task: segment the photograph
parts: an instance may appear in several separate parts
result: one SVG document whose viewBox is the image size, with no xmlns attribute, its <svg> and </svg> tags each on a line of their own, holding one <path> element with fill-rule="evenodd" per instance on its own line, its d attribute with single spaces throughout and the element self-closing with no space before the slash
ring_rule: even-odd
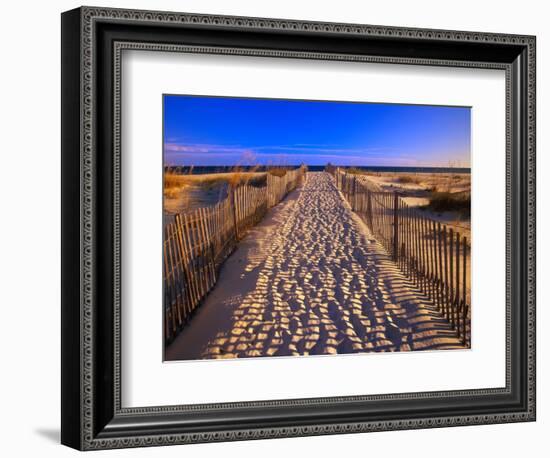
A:
<svg viewBox="0 0 550 458">
<path fill-rule="evenodd" d="M 164 361 L 175 361 L 258 357 L 339 355 L 361 353 L 433 350 L 463 350 L 471 348 L 470 234 L 471 202 L 471 107 L 449 106 L 163 94 L 163 267 Z"/>
<path fill-rule="evenodd" d="M 37 14 L 35 24 L 61 64 L 49 73 L 56 90 L 32 91 L 32 103 L 22 103 L 23 88 L 14 85 L 12 117 L 24 122 L 5 158 L 19 166 L 32 153 L 30 172 L 56 190 L 61 219 L 41 201 L 47 186 L 22 186 L 19 174 L 11 187 L 29 195 L 7 200 L 28 213 L 24 202 L 39 202 L 35 209 L 52 227 L 57 255 L 22 256 L 21 246 L 36 247 L 20 234 L 35 225 L 5 225 L 17 230 L 6 239 L 20 265 L 44 258 L 47 273 L 60 263 L 59 281 L 38 275 L 42 297 L 50 286 L 58 297 L 62 313 L 52 313 L 40 297 L 29 333 L 20 318 L 10 340 L 24 345 L 10 354 L 21 368 L 21 355 L 47 351 L 47 336 L 58 330 L 52 362 L 39 355 L 27 378 L 59 366 L 60 370 L 42 390 L 30 390 L 50 405 L 37 407 L 34 443 L 14 434 L 13 449 L 42 449 L 57 438 L 65 452 L 200 444 L 231 450 L 225 442 L 293 438 L 301 440 L 269 441 L 267 455 L 317 454 L 315 442 L 331 456 L 342 452 L 342 442 L 387 456 L 389 431 L 408 439 L 392 441 L 393 455 L 425 456 L 428 449 L 447 450 L 450 442 L 476 444 L 492 434 L 500 455 L 517 455 L 541 445 L 540 403 L 537 399 L 537 341 L 537 244 L 537 113 L 546 100 L 537 93 L 537 44 L 550 36 L 544 21 L 528 5 L 496 15 L 494 6 L 456 9 L 455 14 L 424 15 L 438 8 L 401 1 L 400 8 L 381 4 L 367 8 L 296 8 L 297 2 L 252 8 L 196 5 L 182 12 L 167 4 L 150 11 L 146 5 L 64 6 L 59 32 L 59 12 Z M 57 108 L 61 116 L 36 116 L 40 144 L 61 144 L 61 162 L 38 147 L 17 155 L 29 133 L 29 107 L 48 114 Z M 17 305 L 31 277 L 21 274 L 11 302 Z M 17 45 L 21 60 L 13 68 L 28 68 L 29 49 Z M 28 405 L 14 398 L 14 419 Z"/>
</svg>

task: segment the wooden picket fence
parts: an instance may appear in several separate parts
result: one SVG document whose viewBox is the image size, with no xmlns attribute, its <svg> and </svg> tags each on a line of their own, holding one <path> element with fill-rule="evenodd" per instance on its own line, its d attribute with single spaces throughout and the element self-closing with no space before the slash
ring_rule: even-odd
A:
<svg viewBox="0 0 550 458">
<path fill-rule="evenodd" d="M 165 224 L 164 231 L 163 261 L 164 267 L 165 341 L 170 344 L 216 283 L 220 267 L 249 229 L 261 221 L 269 208 L 277 204 L 305 178 L 306 166 L 291 170 L 282 177 L 267 174 L 266 185 L 261 187 L 248 184 L 229 189 L 228 196 L 214 206 L 199 208 L 192 211 L 176 215 L 174 222 Z"/>
<path fill-rule="evenodd" d="M 289 192 L 295 188 L 303 175 L 306 168 L 303 167 L 289 171 L 282 177 L 274 176 L 276 175 L 267 174 L 267 187 L 268 193 L 267 192 L 268 206 L 272 207 L 281 201 Z"/>
<path fill-rule="evenodd" d="M 349 203 L 353 210 L 361 216 L 374 236 L 388 252 L 404 274 L 434 302 L 440 312 L 449 322 L 465 345 L 469 345 L 470 315 L 471 296 L 470 291 L 470 269 L 471 245 L 468 239 L 453 228 L 429 218 L 418 209 L 410 206 L 395 192 L 382 191 L 380 187 L 363 175 L 349 174 L 336 167 L 332 172 L 337 186 Z"/>
</svg>

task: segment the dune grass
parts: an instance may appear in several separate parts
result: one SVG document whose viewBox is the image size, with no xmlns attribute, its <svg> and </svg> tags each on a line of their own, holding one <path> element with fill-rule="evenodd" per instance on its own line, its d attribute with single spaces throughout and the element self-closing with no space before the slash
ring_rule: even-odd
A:
<svg viewBox="0 0 550 458">
<path fill-rule="evenodd" d="M 351 167 L 345 169 L 345 172 L 349 174 L 358 175 L 360 175 L 381 176 L 381 172 L 377 172 L 358 168 L 359 167 Z"/>
<path fill-rule="evenodd" d="M 417 177 L 413 175 L 408 174 L 406 175 L 399 175 L 397 178 L 397 182 L 404 184 L 420 184 L 421 180 Z"/>
<path fill-rule="evenodd" d="M 164 174 L 164 184 L 163 193 L 165 198 L 174 198 L 178 195 L 179 191 L 183 189 L 186 185 L 185 175 L 181 175 L 173 172 L 167 169 Z"/>
<path fill-rule="evenodd" d="M 210 190 L 225 186 L 236 186 L 248 184 L 255 186 L 260 185 L 265 182 L 266 172 L 259 171 L 259 167 L 248 169 L 244 169 L 236 166 L 228 172 L 201 174 L 193 174 L 193 167 L 189 168 L 186 172 L 182 173 L 183 167 L 166 167 L 164 174 L 164 194 L 165 198 L 176 198 L 182 190 L 188 187 L 197 187 L 204 190 Z M 277 176 L 283 176 L 287 173 L 285 169 L 277 167 L 271 170 L 267 172 Z"/>
<path fill-rule="evenodd" d="M 273 176 L 276 176 L 280 178 L 286 175 L 287 171 L 288 170 L 282 167 L 272 167 L 268 169 L 267 173 Z"/>
<path fill-rule="evenodd" d="M 471 201 L 471 192 L 460 192 L 456 193 L 446 192 L 433 192 L 429 199 L 430 201 L 427 208 L 436 212 L 449 212 L 453 211 L 459 213 L 461 217 L 470 217 Z"/>
</svg>

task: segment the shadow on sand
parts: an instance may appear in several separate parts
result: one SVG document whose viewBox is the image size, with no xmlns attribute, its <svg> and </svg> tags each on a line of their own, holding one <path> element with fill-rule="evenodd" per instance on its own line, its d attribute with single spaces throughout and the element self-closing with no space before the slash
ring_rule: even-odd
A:
<svg viewBox="0 0 550 458">
<path fill-rule="evenodd" d="M 251 230 L 222 268 L 217 284 L 186 328 L 166 350 L 166 360 L 333 354 L 464 348 L 447 322 L 425 296 L 410 283 L 371 235 L 362 220 L 353 213 L 335 186 L 330 175 L 323 172 L 308 173 L 304 185 L 293 192 L 257 226 Z"/>
</svg>

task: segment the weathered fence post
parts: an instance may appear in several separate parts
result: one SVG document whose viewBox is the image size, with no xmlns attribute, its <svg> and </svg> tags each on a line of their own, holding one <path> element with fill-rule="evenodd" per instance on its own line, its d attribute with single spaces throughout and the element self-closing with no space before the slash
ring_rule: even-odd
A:
<svg viewBox="0 0 550 458">
<path fill-rule="evenodd" d="M 234 224 L 235 239 L 238 240 L 239 238 L 238 222 L 235 198 L 235 189 L 234 185 L 230 185 L 230 199 L 229 199 L 232 211 Z"/>
<path fill-rule="evenodd" d="M 399 196 L 397 192 L 394 192 L 394 207 L 393 211 L 394 215 L 393 222 L 393 255 L 394 261 L 398 262 L 399 248 L 398 250 L 399 245 L 398 234 L 398 216 L 399 200 Z"/>
<path fill-rule="evenodd" d="M 373 217 L 372 210 L 371 189 L 367 188 L 367 220 L 371 231 L 374 235 L 374 233 Z"/>
<path fill-rule="evenodd" d="M 353 210 L 357 210 L 357 177 L 358 176 L 354 175 L 353 184 L 353 193 L 352 208 Z"/>
</svg>

